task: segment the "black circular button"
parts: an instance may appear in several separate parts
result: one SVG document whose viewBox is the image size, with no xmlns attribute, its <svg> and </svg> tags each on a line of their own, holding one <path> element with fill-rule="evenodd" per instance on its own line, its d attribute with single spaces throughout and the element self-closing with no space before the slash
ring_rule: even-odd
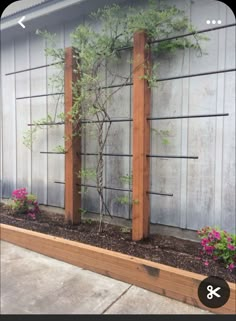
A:
<svg viewBox="0 0 236 321">
<path fill-rule="evenodd" d="M 215 276 L 210 276 L 203 280 L 200 284 L 198 288 L 198 296 L 200 301 L 206 306 L 210 308 L 218 308 L 224 305 L 228 300 L 230 296 L 230 289 L 226 281 L 223 279 L 219 277 Z"/>
</svg>

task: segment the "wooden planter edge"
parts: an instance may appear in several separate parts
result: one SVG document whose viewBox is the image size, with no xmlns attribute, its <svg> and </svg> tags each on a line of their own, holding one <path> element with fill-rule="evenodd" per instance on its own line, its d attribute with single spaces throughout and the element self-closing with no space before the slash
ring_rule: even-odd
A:
<svg viewBox="0 0 236 321">
<path fill-rule="evenodd" d="M 216 313 L 223 314 L 236 314 L 236 309 L 235 305 L 236 297 L 236 284 L 228 282 L 230 289 L 230 297 L 227 303 L 222 307 L 215 309 L 208 308 L 201 303 L 198 298 L 198 287 L 200 283 L 206 276 L 172 267 L 143 259 L 104 249 L 89 245 L 24 229 L 4 224 L 0 224 L 1 234 L 1 240 L 9 242 L 19 246 L 68 263 L 125 282 L 132 284 L 151 291 L 182 302 Z"/>
</svg>

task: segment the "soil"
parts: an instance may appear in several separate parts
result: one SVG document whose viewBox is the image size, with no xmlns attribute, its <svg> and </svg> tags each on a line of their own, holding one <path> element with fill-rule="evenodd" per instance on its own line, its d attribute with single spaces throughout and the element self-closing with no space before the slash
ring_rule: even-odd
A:
<svg viewBox="0 0 236 321">
<path fill-rule="evenodd" d="M 149 238 L 145 240 L 136 242 L 132 241 L 131 236 L 131 230 L 127 228 L 123 228 L 119 226 L 108 224 L 103 224 L 103 232 L 98 233 L 99 224 L 97 221 L 87 220 L 83 220 L 81 224 L 76 226 L 68 225 L 64 220 L 64 216 L 60 214 L 43 211 L 37 216 L 36 220 L 33 220 L 24 214 L 13 214 L 6 205 L 0 202 L 0 222 L 6 224 L 59 237 L 88 244 L 102 248 L 134 256 L 189 271 L 205 275 L 213 275 L 218 276 L 230 282 L 236 282 L 236 269 L 231 272 L 224 267 L 223 263 L 207 258 L 209 263 L 207 267 L 200 256 L 201 246 L 199 242 L 195 242 L 170 236 L 166 236 L 155 234 L 151 234 Z"/>
</svg>

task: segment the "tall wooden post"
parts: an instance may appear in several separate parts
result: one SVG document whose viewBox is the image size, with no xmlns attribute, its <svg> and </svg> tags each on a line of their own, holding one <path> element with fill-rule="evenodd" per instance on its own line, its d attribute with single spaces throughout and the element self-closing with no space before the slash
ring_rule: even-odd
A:
<svg viewBox="0 0 236 321">
<path fill-rule="evenodd" d="M 150 151 L 150 122 L 146 119 L 150 114 L 150 102 L 151 92 L 147 81 L 144 77 L 147 73 L 150 67 L 151 62 L 150 55 L 150 50 L 147 46 L 147 34 L 143 31 L 139 31 L 134 34 L 133 65 L 133 195 L 132 218 L 132 239 L 135 241 L 140 240 L 149 236 L 149 219 L 150 205 L 149 196 L 147 192 L 149 189 L 149 176 L 150 169 L 149 160 L 146 156 Z"/>
<path fill-rule="evenodd" d="M 67 113 L 71 112 L 73 104 L 73 97 L 72 84 L 77 80 L 78 74 L 72 71 L 77 68 L 77 65 L 74 57 L 73 56 L 73 48 L 65 48 L 65 70 L 64 79 L 65 101 L 65 113 L 66 117 L 65 122 L 65 152 L 66 150 L 65 159 L 65 219 L 68 223 L 73 224 L 79 224 L 81 220 L 80 207 L 81 209 L 81 197 L 78 191 L 78 186 L 75 184 L 80 184 L 80 180 L 78 177 L 78 173 L 81 168 L 81 160 L 78 156 L 81 150 L 81 141 L 80 136 L 73 136 L 73 125 L 71 121 L 71 115 Z"/>
</svg>

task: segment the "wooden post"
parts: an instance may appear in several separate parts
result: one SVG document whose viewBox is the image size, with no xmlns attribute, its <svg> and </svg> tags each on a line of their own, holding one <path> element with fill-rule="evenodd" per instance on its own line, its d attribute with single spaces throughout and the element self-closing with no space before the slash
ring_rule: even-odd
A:
<svg viewBox="0 0 236 321">
<path fill-rule="evenodd" d="M 133 195 L 132 218 L 132 239 L 135 241 L 140 240 L 149 236 L 149 217 L 150 207 L 149 196 L 147 192 L 149 189 L 149 173 L 150 169 L 149 160 L 146 156 L 150 151 L 150 122 L 146 120 L 150 113 L 150 89 L 148 86 L 148 81 L 144 77 L 147 73 L 150 67 L 151 62 L 150 55 L 150 51 L 147 47 L 147 34 L 143 31 L 139 31 L 134 34 L 133 65 Z"/>
<path fill-rule="evenodd" d="M 81 141 L 80 136 L 73 136 L 73 125 L 71 121 L 71 115 L 67 112 L 71 112 L 73 104 L 73 98 L 72 85 L 76 80 L 79 75 L 72 71 L 77 68 L 77 65 L 74 57 L 73 56 L 73 48 L 65 48 L 65 70 L 64 79 L 65 101 L 65 113 L 66 117 L 65 122 L 65 152 L 66 150 L 65 159 L 65 219 L 68 223 L 73 224 L 79 224 L 81 220 L 80 207 L 81 209 L 81 197 L 79 193 L 78 194 L 79 189 L 76 184 L 80 184 L 80 180 L 78 177 L 78 173 L 81 168 L 81 160 L 78 156 L 81 150 Z"/>
</svg>

